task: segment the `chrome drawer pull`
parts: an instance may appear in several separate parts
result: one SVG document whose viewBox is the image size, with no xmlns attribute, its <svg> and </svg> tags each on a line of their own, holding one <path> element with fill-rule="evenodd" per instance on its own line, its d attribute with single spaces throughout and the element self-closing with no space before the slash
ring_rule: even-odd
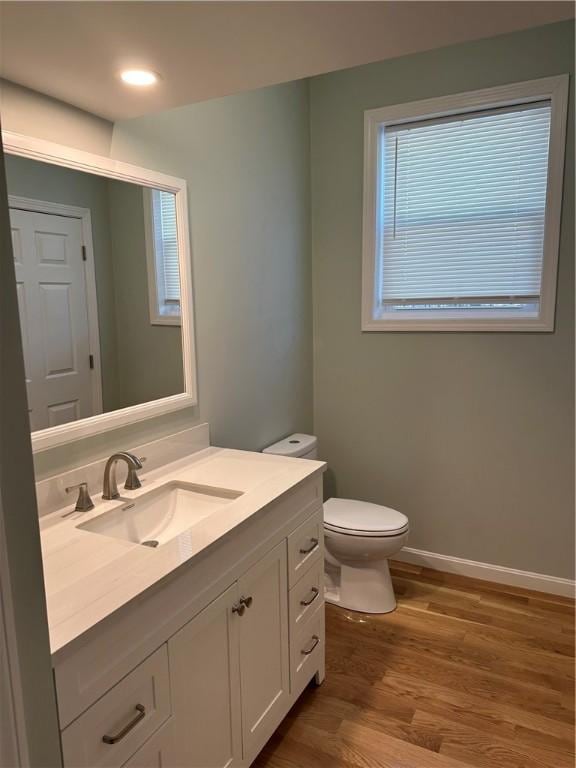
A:
<svg viewBox="0 0 576 768">
<path fill-rule="evenodd" d="M 302 649 L 301 653 L 304 655 L 310 655 L 314 650 L 319 643 L 320 639 L 317 635 L 313 635 L 312 638 L 312 642 L 309 648 L 307 649 Z"/>
<path fill-rule="evenodd" d="M 319 542 L 317 538 L 312 538 L 310 539 L 311 545 L 307 548 L 300 548 L 299 552 L 304 555 L 309 553 L 313 551 L 316 547 L 318 547 Z"/>
<path fill-rule="evenodd" d="M 312 604 L 319 594 L 319 590 L 317 588 L 313 587 L 312 586 L 311 592 L 311 596 L 308 600 L 304 599 L 300 601 L 300 605 L 306 607 Z"/>
<path fill-rule="evenodd" d="M 117 743 L 123 739 L 146 715 L 146 710 L 145 706 L 141 704 L 138 704 L 134 707 L 138 714 L 119 732 L 114 736 L 105 735 L 102 737 L 102 741 L 107 744 L 112 745 Z"/>
</svg>

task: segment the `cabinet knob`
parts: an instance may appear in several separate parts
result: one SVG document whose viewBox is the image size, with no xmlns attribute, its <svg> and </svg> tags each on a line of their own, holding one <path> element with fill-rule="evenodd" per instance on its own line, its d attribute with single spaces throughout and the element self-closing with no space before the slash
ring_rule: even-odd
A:
<svg viewBox="0 0 576 768">
<path fill-rule="evenodd" d="M 240 602 L 232 607 L 232 612 L 237 614 L 241 617 L 243 615 L 246 609 L 245 605 L 241 600 Z"/>
<path fill-rule="evenodd" d="M 250 596 L 246 597 L 242 596 L 239 602 L 247 608 L 250 608 L 253 602 L 253 600 L 252 596 Z"/>
</svg>

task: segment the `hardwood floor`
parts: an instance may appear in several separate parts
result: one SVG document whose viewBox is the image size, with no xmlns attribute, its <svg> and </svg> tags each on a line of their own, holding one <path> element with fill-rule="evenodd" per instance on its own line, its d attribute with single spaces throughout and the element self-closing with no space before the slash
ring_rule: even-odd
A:
<svg viewBox="0 0 576 768">
<path fill-rule="evenodd" d="M 570 768 L 574 767 L 574 603 L 567 599 L 473 580 L 397 563 L 392 566 L 398 607 L 394 613 L 375 617 L 327 606 L 327 675 L 323 686 L 308 689 L 264 749 L 254 766 L 260 768 Z"/>
</svg>

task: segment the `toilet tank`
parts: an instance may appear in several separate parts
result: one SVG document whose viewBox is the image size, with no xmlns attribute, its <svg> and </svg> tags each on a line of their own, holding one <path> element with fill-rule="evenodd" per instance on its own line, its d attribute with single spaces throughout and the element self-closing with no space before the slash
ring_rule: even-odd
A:
<svg viewBox="0 0 576 768">
<path fill-rule="evenodd" d="M 316 436 L 299 433 L 295 433 L 263 449 L 263 453 L 279 455 L 298 458 L 317 459 L 317 440 Z"/>
</svg>

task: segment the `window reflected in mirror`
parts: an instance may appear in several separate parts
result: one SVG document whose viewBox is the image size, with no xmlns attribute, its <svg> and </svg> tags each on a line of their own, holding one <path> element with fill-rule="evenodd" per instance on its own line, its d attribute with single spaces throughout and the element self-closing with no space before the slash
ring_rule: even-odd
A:
<svg viewBox="0 0 576 768">
<path fill-rule="evenodd" d="M 161 190 L 152 189 L 144 191 L 144 197 L 147 240 L 146 239 L 150 306 L 150 319 L 153 324 L 168 324 L 179 325 L 181 321 L 180 300 L 180 277 L 179 273 L 175 194 Z"/>
<path fill-rule="evenodd" d="M 36 431 L 184 392 L 180 291 L 180 277 L 175 194 L 21 157 L 7 155 L 6 169 L 31 431 Z"/>
</svg>

